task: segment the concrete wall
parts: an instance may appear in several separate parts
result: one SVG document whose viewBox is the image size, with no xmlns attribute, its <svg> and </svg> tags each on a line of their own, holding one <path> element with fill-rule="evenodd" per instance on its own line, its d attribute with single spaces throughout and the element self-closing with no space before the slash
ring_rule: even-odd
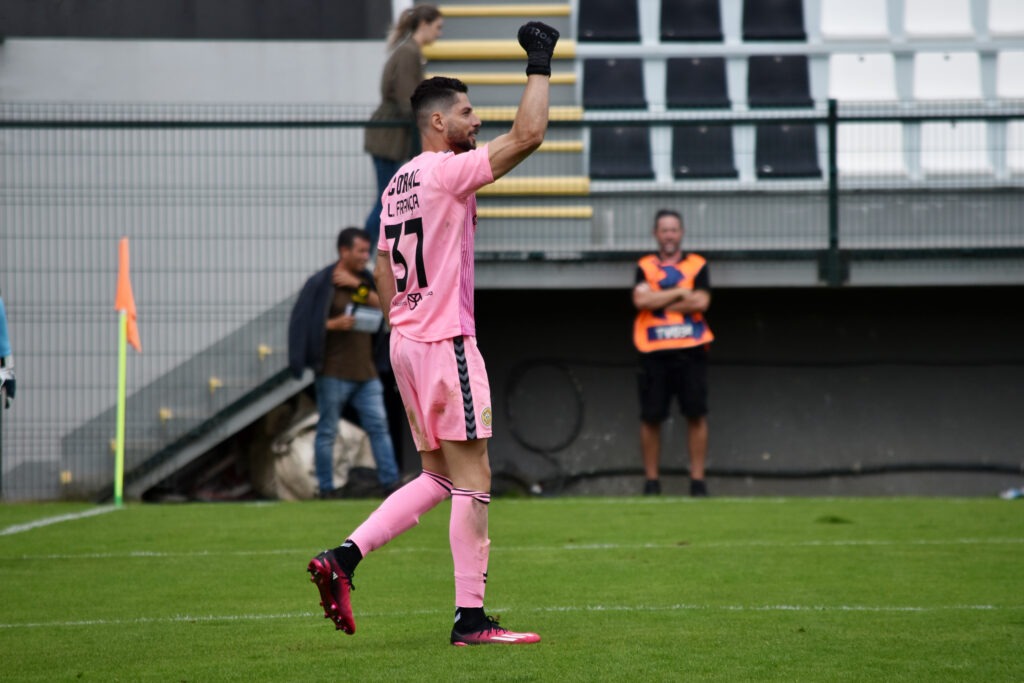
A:
<svg viewBox="0 0 1024 683">
<path fill-rule="evenodd" d="M 332 104 L 372 109 L 379 102 L 379 75 L 386 53 L 384 41 L 235 41 L 28 39 L 6 39 L 0 46 L 0 103 L 28 102 L 170 104 Z"/>
<path fill-rule="evenodd" d="M 1024 480 L 1024 444 L 1017 415 L 1024 406 L 1024 359 L 1019 342 L 1024 330 L 1024 319 L 1016 312 L 1023 290 L 1016 288 L 837 289 L 718 289 L 708 318 L 717 338 L 712 346 L 709 468 L 731 476 L 708 478 L 713 494 L 933 494 L 988 495 Z M 630 469 L 629 476 L 581 478 L 566 489 L 575 493 L 638 493 L 641 487 L 635 363 L 630 334 L 633 313 L 628 295 L 633 271 L 623 268 L 620 291 L 490 291 L 478 293 L 478 340 L 489 366 L 496 419 L 491 452 L 495 471 L 511 470 L 558 485 L 559 469 L 570 474 Z M 779 475 L 820 472 L 832 468 L 913 468 L 927 463 L 942 466 L 1011 465 L 1018 474 L 912 472 L 907 474 L 797 478 Z M 678 472 L 687 467 L 684 421 L 677 416 L 664 425 L 663 465 Z M 550 455 L 559 467 L 521 445 L 518 438 L 539 447 L 566 446 Z M 671 475 L 665 481 L 667 492 L 685 492 L 686 478 Z"/>
<path fill-rule="evenodd" d="M 270 0 L 221 0 L 215 3 L 198 0 L 148 0 L 143 3 L 132 0 L 63 0 L 59 2 L 41 2 L 34 0 L 8 0 L 0 6 L 0 26 L 6 37 L 26 37 L 190 39 L 258 39 L 262 40 L 357 39 L 382 36 L 390 20 L 393 4 L 368 0 Z"/>
</svg>

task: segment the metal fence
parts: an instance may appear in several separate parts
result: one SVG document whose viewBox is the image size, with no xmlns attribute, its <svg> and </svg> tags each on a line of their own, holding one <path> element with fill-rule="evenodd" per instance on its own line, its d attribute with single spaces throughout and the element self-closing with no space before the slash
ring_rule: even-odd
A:
<svg viewBox="0 0 1024 683">
<path fill-rule="evenodd" d="M 291 299 L 311 273 L 333 259 L 338 228 L 363 224 L 375 193 L 372 167 L 361 147 L 367 112 L 333 107 L 259 107 L 2 105 L 0 111 L 0 286 L 6 301 L 20 380 L 18 400 L 0 424 L 1 492 L 5 499 L 101 496 L 111 477 L 117 319 L 113 310 L 118 238 L 131 238 L 132 272 L 144 352 L 129 359 L 128 445 L 130 474 L 157 478 L 185 448 L 215 441 L 232 429 L 232 413 L 266 407 L 285 381 L 285 330 Z M 1024 181 L 1024 105 L 841 106 L 830 103 L 808 110 L 587 114 L 583 120 L 553 120 L 545 147 L 503 180 L 479 195 L 478 260 L 563 262 L 630 259 L 649 247 L 651 215 L 664 204 L 683 210 L 689 247 L 719 262 L 807 262 L 826 285 L 858 284 L 850 264 L 871 264 L 877 284 L 898 284 L 907 264 L 929 263 L 970 284 L 972 278 L 1024 282 L 1024 215 L 1019 197 Z M 488 140 L 508 127 L 498 112 L 486 120 L 480 139 Z M 704 134 L 718 141 L 694 157 Z"/>
</svg>

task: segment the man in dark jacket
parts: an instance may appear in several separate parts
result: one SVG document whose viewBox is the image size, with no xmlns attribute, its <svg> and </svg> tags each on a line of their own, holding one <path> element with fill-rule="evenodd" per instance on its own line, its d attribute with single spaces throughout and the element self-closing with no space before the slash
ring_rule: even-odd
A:
<svg viewBox="0 0 1024 683">
<path fill-rule="evenodd" d="M 372 275 L 366 267 L 370 251 L 369 237 L 364 230 L 352 227 L 341 230 L 337 242 L 339 260 L 315 274 L 304 285 L 293 308 L 289 325 L 289 365 L 294 375 L 301 376 L 307 366 L 316 373 L 315 387 L 319 417 L 314 449 L 320 498 L 337 497 L 333 485 L 333 449 L 337 434 L 337 424 L 343 408 L 349 404 L 358 414 L 361 425 L 369 436 L 381 488 L 386 494 L 398 486 L 399 476 L 384 403 L 383 386 L 378 376 L 374 355 L 374 335 L 379 328 L 382 317 Z"/>
</svg>

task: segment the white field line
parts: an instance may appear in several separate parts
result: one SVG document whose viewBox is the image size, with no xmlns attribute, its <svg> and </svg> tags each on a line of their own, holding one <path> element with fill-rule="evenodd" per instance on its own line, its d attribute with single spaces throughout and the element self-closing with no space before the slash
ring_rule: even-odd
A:
<svg viewBox="0 0 1024 683">
<path fill-rule="evenodd" d="M 70 513 L 36 520 L 22 524 L 13 525 L 0 530 L 0 536 L 11 535 L 67 521 L 72 521 L 107 513 L 119 509 L 113 506 L 105 506 L 86 510 L 76 513 Z"/>
<path fill-rule="evenodd" d="M 1024 538 L 1006 537 L 986 538 L 924 539 L 905 541 L 874 540 L 870 539 L 829 541 L 821 540 L 795 541 L 791 542 L 745 541 L 654 543 L 631 544 L 607 543 L 514 546 L 500 546 L 492 548 L 490 552 L 536 552 L 699 549 L 714 548 L 798 548 L 889 547 L 934 546 L 1011 545 L 1024 544 Z M 101 559 L 136 559 L 159 558 L 284 556 L 302 556 L 317 552 L 320 548 L 282 548 L 231 551 L 215 550 L 177 551 L 150 551 L 144 550 L 113 553 L 71 553 L 32 555 L 2 558 L 8 560 L 40 561 L 45 560 Z M 449 547 L 440 545 L 436 547 L 398 547 L 382 549 L 385 553 L 450 553 Z"/>
<path fill-rule="evenodd" d="M 511 609 L 493 609 L 494 613 L 536 613 L 540 612 L 571 613 L 611 612 L 624 613 L 703 611 L 736 612 L 892 613 L 934 613 L 938 612 L 975 611 L 995 612 L 1024 610 L 1024 605 L 983 605 L 913 606 L 883 605 L 720 605 L 674 604 L 667 605 L 574 605 Z M 19 629 L 65 627 L 113 626 L 157 624 L 231 622 L 250 621 L 254 622 L 322 617 L 321 612 L 302 611 L 289 613 L 267 614 L 191 615 L 182 614 L 159 617 L 142 617 L 119 619 L 93 619 L 39 622 L 0 622 L 0 629 Z M 411 616 L 449 615 L 450 609 L 422 609 L 360 613 L 361 617 L 401 618 Z"/>
</svg>

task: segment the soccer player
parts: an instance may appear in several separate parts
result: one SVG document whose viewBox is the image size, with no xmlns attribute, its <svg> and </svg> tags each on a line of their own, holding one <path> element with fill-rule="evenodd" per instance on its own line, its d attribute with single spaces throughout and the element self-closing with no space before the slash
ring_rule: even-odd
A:
<svg viewBox="0 0 1024 683">
<path fill-rule="evenodd" d="M 339 547 L 319 554 L 307 565 L 327 616 L 346 634 L 356 631 L 349 598 L 354 570 L 364 556 L 418 523 L 419 516 L 451 497 L 450 538 L 455 577 L 455 620 L 449 641 L 454 645 L 536 643 L 538 634 L 508 631 L 486 614 L 483 607 L 489 555 L 488 514 L 491 481 L 487 445 L 492 419 L 488 378 L 475 338 L 474 305 L 474 241 L 476 226 L 476 190 L 507 174 L 541 145 L 548 123 L 550 63 L 559 32 L 538 21 L 522 25 L 517 38 L 527 54 L 527 82 L 511 130 L 478 149 L 475 140 L 481 124 L 468 98 L 466 85 L 455 79 L 437 77 L 421 82 L 411 99 L 424 151 L 397 170 L 382 198 L 381 231 L 375 275 L 384 312 L 392 329 L 390 357 L 423 467 L 423 473 L 391 495 Z"/>
</svg>

